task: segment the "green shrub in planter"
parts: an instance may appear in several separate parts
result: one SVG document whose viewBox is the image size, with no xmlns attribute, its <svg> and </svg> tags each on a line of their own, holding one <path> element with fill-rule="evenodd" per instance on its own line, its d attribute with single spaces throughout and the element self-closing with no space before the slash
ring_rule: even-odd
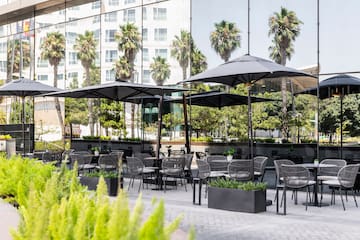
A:
<svg viewBox="0 0 360 240">
<path fill-rule="evenodd" d="M 208 197 L 208 208 L 213 208 L 234 211 L 254 213 L 266 211 L 266 184 L 262 183 L 248 182 L 244 183 L 233 180 L 223 179 L 213 181 L 209 182 Z"/>
<path fill-rule="evenodd" d="M 164 215 L 164 204 L 161 200 L 156 204 L 153 211 L 147 219 L 142 219 L 143 207 L 140 196 L 133 211 L 129 207 L 126 193 L 121 191 L 114 201 L 110 201 L 106 194 L 107 190 L 103 177 L 100 178 L 96 194 L 90 193 L 79 183 L 77 176 L 77 168 L 76 163 L 73 170 L 69 170 L 64 166 L 60 169 L 31 159 L 15 156 L 8 160 L 4 155 L 0 155 L 0 195 L 20 204 L 19 212 L 21 219 L 17 230 L 12 231 L 13 239 L 18 240 L 51 239 L 56 240 L 73 239 L 169 239 L 179 224 L 181 217 L 176 218 L 171 224 L 165 226 Z"/>
<path fill-rule="evenodd" d="M 103 177 L 106 183 L 108 191 L 109 196 L 116 196 L 120 184 L 121 187 L 122 183 L 123 182 L 119 182 L 118 173 L 113 171 L 97 171 L 99 172 L 94 171 L 89 173 L 84 174 L 80 179 L 81 184 L 87 186 L 89 190 L 96 190 L 100 177 Z"/>
</svg>

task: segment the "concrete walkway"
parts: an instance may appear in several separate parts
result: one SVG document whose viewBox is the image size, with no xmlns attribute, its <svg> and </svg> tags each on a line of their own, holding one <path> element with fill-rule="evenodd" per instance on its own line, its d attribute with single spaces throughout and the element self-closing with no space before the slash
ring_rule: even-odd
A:
<svg viewBox="0 0 360 240">
<path fill-rule="evenodd" d="M 12 240 L 10 232 L 11 229 L 16 229 L 20 220 L 20 217 L 18 213 L 16 208 L 15 208 L 11 205 L 7 203 L 2 200 L 0 200 L 0 239 L 3 240 Z"/>
<path fill-rule="evenodd" d="M 210 209 L 207 206 L 207 199 L 203 198 L 203 205 L 200 206 L 192 204 L 192 190 L 189 184 L 187 193 L 184 188 L 179 186 L 177 190 L 173 189 L 166 192 L 147 189 L 142 190 L 143 196 L 143 202 L 145 206 L 145 216 L 150 214 L 153 208 L 152 203 L 152 198 L 165 199 L 166 217 L 166 221 L 170 222 L 178 216 L 183 214 L 183 219 L 179 230 L 174 234 L 173 239 L 186 239 L 186 234 L 189 230 L 190 226 L 194 226 L 196 230 L 196 239 L 216 240 L 247 239 L 281 240 L 282 239 L 319 239 L 356 240 L 360 239 L 360 230 L 359 225 L 360 213 L 360 209 L 356 208 L 352 197 L 350 197 L 346 203 L 346 211 L 343 211 L 340 198 L 337 196 L 335 205 L 321 208 L 315 207 L 310 207 L 305 212 L 305 207 L 301 204 L 295 205 L 291 199 L 291 194 L 288 194 L 288 204 L 287 208 L 288 216 L 277 215 L 275 205 L 269 206 L 266 213 L 252 214 Z M 10 229 L 16 228 L 19 221 L 19 216 L 16 209 L 4 202 L 0 202 L 0 240 L 6 240 L 11 239 Z M 133 205 L 138 197 L 137 187 L 138 182 L 135 182 L 134 188 L 130 188 L 129 195 L 130 204 Z M 274 190 L 267 190 L 268 199 L 274 199 Z M 299 202 L 305 201 L 305 194 L 299 193 Z M 330 195 L 324 195 L 325 202 L 330 202 Z M 124 181 L 128 182 L 128 178 Z"/>
</svg>

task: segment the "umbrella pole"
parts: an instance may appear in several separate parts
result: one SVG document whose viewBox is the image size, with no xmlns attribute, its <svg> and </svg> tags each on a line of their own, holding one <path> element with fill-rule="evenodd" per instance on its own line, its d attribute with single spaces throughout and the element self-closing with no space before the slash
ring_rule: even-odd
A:
<svg viewBox="0 0 360 240">
<path fill-rule="evenodd" d="M 253 147 L 253 139 L 252 122 L 252 115 L 251 98 L 251 84 L 248 84 L 247 88 L 248 92 L 248 134 L 249 142 L 250 152 L 251 166 L 252 180 L 254 180 L 254 176 L 253 171 L 254 173 L 254 169 L 253 154 L 254 156 Z"/>
<path fill-rule="evenodd" d="M 191 150 L 190 147 L 189 130 L 188 121 L 187 112 L 187 108 L 186 97 L 184 93 L 183 96 L 183 106 L 184 118 L 185 134 L 185 145 L 187 153 L 189 154 Z"/>
<path fill-rule="evenodd" d="M 343 156 L 343 94 L 341 94 L 340 97 L 340 157 L 342 160 Z"/>
<path fill-rule="evenodd" d="M 156 157 L 159 158 L 160 156 L 161 140 L 161 134 L 162 118 L 163 99 L 164 95 L 162 94 L 160 97 L 158 105 L 158 131 L 157 142 L 157 146 Z"/>
<path fill-rule="evenodd" d="M 26 152 L 25 149 L 25 96 L 22 96 L 22 112 L 21 116 L 22 120 L 21 119 L 22 123 L 22 139 L 23 152 L 24 156 Z"/>
</svg>

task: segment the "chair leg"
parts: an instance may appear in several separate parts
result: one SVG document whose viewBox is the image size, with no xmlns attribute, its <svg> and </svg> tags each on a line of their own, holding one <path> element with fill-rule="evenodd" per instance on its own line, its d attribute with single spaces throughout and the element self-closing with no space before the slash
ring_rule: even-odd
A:
<svg viewBox="0 0 360 240">
<path fill-rule="evenodd" d="M 140 178 L 139 181 L 139 185 L 138 192 L 140 192 L 141 186 L 142 184 L 143 186 L 143 178 Z"/>
<path fill-rule="evenodd" d="M 344 211 L 345 211 L 345 207 L 342 194 L 341 187 L 339 188 L 340 196 L 342 203 Z"/>
<path fill-rule="evenodd" d="M 284 186 L 283 194 L 284 208 L 284 215 L 286 215 L 286 187 Z"/>
<path fill-rule="evenodd" d="M 186 193 L 187 191 L 187 181 L 184 177 L 185 184 L 184 182 L 185 188 Z"/>
<path fill-rule="evenodd" d="M 167 177 L 165 175 L 165 180 L 163 181 L 164 187 L 164 193 L 166 193 L 166 183 Z"/>
<path fill-rule="evenodd" d="M 305 206 L 306 212 L 308 207 L 308 202 L 309 190 L 309 186 L 307 186 L 306 189 L 307 190 L 306 195 L 306 200 L 305 205 L 306 207 Z"/>
<path fill-rule="evenodd" d="M 357 200 L 356 199 L 356 195 L 354 189 L 352 189 L 353 196 L 356 207 L 358 207 Z"/>
<path fill-rule="evenodd" d="M 278 214 L 279 210 L 279 199 L 278 201 L 279 188 L 276 188 L 276 192 L 275 196 L 276 202 L 276 211 Z"/>
</svg>

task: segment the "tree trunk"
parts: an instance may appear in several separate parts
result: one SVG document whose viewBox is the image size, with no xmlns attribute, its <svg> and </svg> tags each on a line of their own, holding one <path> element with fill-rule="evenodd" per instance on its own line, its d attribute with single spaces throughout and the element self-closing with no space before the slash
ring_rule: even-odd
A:
<svg viewBox="0 0 360 240">
<path fill-rule="evenodd" d="M 55 106 L 57 113 L 59 123 L 61 130 L 61 134 L 63 142 L 64 140 L 64 123 L 61 112 L 61 108 L 60 103 L 58 97 L 56 97 L 54 98 L 55 102 Z M 57 87 L 57 81 L 58 65 L 55 64 L 53 67 L 54 77 L 54 87 Z"/>
<path fill-rule="evenodd" d="M 87 103 L 88 107 L 88 112 L 89 122 L 88 122 L 90 130 L 90 135 L 93 136 L 94 136 L 94 132 L 95 126 L 93 112 L 93 99 L 89 98 L 88 99 Z M 90 86 L 90 68 L 88 67 L 84 67 L 85 69 L 85 80 L 86 86 Z"/>
<path fill-rule="evenodd" d="M 131 138 L 134 138 L 135 136 L 135 104 L 133 103 L 131 103 Z"/>
<path fill-rule="evenodd" d="M 186 72 L 187 68 L 185 67 L 182 68 L 183 79 L 184 81 L 187 77 L 187 73 Z"/>
<path fill-rule="evenodd" d="M 286 82 L 287 82 L 286 78 L 282 78 L 281 83 L 282 104 L 282 117 L 281 115 L 282 121 L 282 127 L 281 131 L 282 135 L 282 139 L 287 138 L 288 134 L 288 129 L 287 110 L 287 91 L 286 93 L 287 86 Z M 286 49 L 282 48 L 284 49 L 279 50 L 281 51 L 281 65 L 285 66 L 286 64 Z"/>
</svg>

